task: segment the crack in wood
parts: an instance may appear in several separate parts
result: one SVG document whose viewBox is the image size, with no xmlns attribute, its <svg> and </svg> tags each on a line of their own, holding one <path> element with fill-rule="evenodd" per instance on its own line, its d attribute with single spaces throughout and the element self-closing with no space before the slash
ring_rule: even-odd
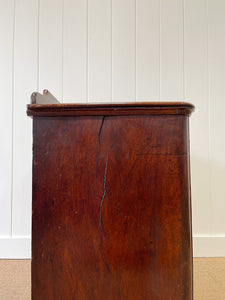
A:
<svg viewBox="0 0 225 300">
<path fill-rule="evenodd" d="M 103 192 L 100 203 L 99 212 L 99 223 L 101 238 L 101 243 L 102 241 L 102 210 L 103 202 L 105 197 L 106 191 L 107 190 L 106 187 L 106 178 L 107 174 L 108 158 L 108 151 L 107 153 L 105 166 L 104 177 L 104 183 Z"/>
<path fill-rule="evenodd" d="M 102 257 L 102 258 L 107 269 L 110 273 L 110 268 L 107 262 L 106 261 L 103 251 L 102 231 L 102 208 L 106 192 L 106 178 L 107 174 L 108 158 L 108 151 L 107 153 L 105 166 L 104 175 L 104 179 L 103 192 L 100 203 L 99 212 L 99 219 L 100 237 L 100 250 Z"/>
<path fill-rule="evenodd" d="M 98 137 L 98 153 L 100 149 L 101 140 L 101 136 L 102 130 L 104 124 L 105 116 L 103 116 L 102 119 L 101 125 L 99 130 Z"/>
</svg>

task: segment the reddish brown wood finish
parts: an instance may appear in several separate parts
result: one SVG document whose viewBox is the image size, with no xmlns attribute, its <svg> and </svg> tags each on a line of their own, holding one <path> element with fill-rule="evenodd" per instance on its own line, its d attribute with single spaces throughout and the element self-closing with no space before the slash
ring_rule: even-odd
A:
<svg viewBox="0 0 225 300">
<path fill-rule="evenodd" d="M 192 104 L 185 102 L 136 102 L 123 104 L 125 103 L 91 104 L 77 104 L 73 103 L 57 104 L 50 104 L 46 105 L 38 104 L 32 104 L 28 105 L 27 114 L 30 116 L 65 116 L 92 115 L 90 116 L 97 115 L 101 116 L 114 115 L 157 115 L 180 114 L 189 115 L 194 108 Z"/>
<path fill-rule="evenodd" d="M 57 117 L 34 117 L 33 128 L 33 204 L 32 227 L 32 299 L 49 300 L 63 299 L 112 300 L 122 299 L 133 300 L 145 299 L 160 300 L 192 299 L 192 256 L 189 165 L 188 116 L 184 114 L 148 115 L 133 115 L 105 116 L 60 116 L 61 112 L 56 110 Z M 162 107 L 163 112 L 168 108 Z"/>
</svg>

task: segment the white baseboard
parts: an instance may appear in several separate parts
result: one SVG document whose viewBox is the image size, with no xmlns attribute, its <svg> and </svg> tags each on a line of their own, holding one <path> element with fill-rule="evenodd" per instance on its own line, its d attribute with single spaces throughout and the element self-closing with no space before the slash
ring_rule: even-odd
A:
<svg viewBox="0 0 225 300">
<path fill-rule="evenodd" d="M 0 237 L 0 259 L 31 259 L 31 237 L 12 237 L 14 238 L 6 237 Z M 193 251 L 194 257 L 225 257 L 225 236 L 193 236 Z"/>
<path fill-rule="evenodd" d="M 193 253 L 194 257 L 225 257 L 225 236 L 194 236 L 193 239 Z"/>
<path fill-rule="evenodd" d="M 28 237 L 23 237 L 19 236 L 21 237 L 0 237 L 0 259 L 30 259 L 31 257 L 31 239 L 28 235 Z"/>
</svg>

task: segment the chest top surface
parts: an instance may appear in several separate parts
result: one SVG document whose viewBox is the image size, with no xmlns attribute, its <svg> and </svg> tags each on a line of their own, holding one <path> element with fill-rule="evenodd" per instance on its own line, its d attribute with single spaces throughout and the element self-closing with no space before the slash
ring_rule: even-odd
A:
<svg viewBox="0 0 225 300">
<path fill-rule="evenodd" d="M 179 102 L 175 101 L 171 102 L 154 102 L 138 102 L 116 103 L 73 103 L 41 104 L 31 104 L 27 105 L 27 115 L 36 117 L 73 116 L 104 116 L 127 115 L 185 115 L 189 116 L 194 110 L 194 106 L 190 103 L 186 102 Z"/>
</svg>

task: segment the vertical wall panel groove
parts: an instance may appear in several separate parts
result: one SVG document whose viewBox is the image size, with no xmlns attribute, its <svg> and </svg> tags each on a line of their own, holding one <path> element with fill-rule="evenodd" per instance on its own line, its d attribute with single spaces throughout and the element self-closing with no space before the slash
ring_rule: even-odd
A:
<svg viewBox="0 0 225 300">
<path fill-rule="evenodd" d="M 88 64 L 89 68 L 88 75 L 88 88 L 89 102 L 107 102 L 111 101 L 111 84 L 112 86 L 111 77 L 111 0 L 93 0 L 89 2 L 88 11 Z"/>
<path fill-rule="evenodd" d="M 134 40 L 135 44 L 135 52 L 134 56 L 135 60 L 135 72 L 134 70 L 135 74 L 135 93 L 134 91 L 135 97 L 135 101 L 137 101 L 137 0 L 135 0 L 135 22 L 134 20 L 135 24 L 135 33 L 134 31 L 135 36 Z"/>
<path fill-rule="evenodd" d="M 14 105 L 13 109 L 14 113 L 13 132 L 13 195 L 12 218 L 12 232 L 13 236 L 29 236 L 31 231 L 31 185 L 32 175 L 31 171 L 32 159 L 32 124 L 31 119 L 27 118 L 25 112 L 26 105 L 32 92 L 37 89 L 37 54 L 38 14 L 38 0 L 17 0 L 15 10 L 15 24 L 14 47 L 14 78 L 15 82 L 14 87 Z"/>
<path fill-rule="evenodd" d="M 212 223 L 213 219 L 212 214 L 212 200 L 213 202 L 212 195 L 212 173 L 211 154 L 211 112 L 211 105 L 210 90 L 210 86 L 209 57 L 209 9 L 208 0 L 206 0 L 206 18 L 207 38 L 207 47 L 206 45 L 207 53 L 207 82 L 208 90 L 207 88 L 208 112 L 208 149 L 209 171 L 209 200 L 210 222 L 209 234 L 212 235 Z"/>
<path fill-rule="evenodd" d="M 187 98 L 186 97 L 185 90 L 186 89 L 185 82 L 185 72 L 186 68 L 185 63 L 185 27 L 184 29 L 185 23 L 184 25 L 185 19 L 185 14 L 184 7 L 185 3 L 184 5 L 185 0 L 182 0 L 182 33 L 183 49 L 183 63 L 182 61 L 183 65 L 183 99 Z"/>
<path fill-rule="evenodd" d="M 39 87 L 41 91 L 46 88 L 50 90 L 56 97 L 56 98 L 61 99 L 62 93 L 62 6 L 63 0 L 40 0 L 40 17 L 39 40 L 39 59 L 40 77 L 39 79 L 40 87 Z"/>
<path fill-rule="evenodd" d="M 135 97 L 135 0 L 114 0 L 112 8 L 113 20 L 113 33 L 112 37 L 113 41 L 112 53 L 113 57 L 113 95 L 114 101 L 134 101 Z"/>
<path fill-rule="evenodd" d="M 160 98 L 159 89 L 160 84 L 159 79 L 159 73 L 160 67 L 159 63 L 160 55 L 159 56 L 160 51 L 159 40 L 160 42 L 159 33 L 159 0 L 137 0 L 137 17 L 136 19 L 137 23 L 136 27 L 137 29 L 136 62 L 137 60 L 136 69 L 137 100 L 143 101 L 150 100 L 157 100 Z"/>
<path fill-rule="evenodd" d="M 16 0 L 14 0 L 13 5 L 13 29 L 12 48 L 12 147 L 11 154 L 12 152 L 11 161 L 11 237 L 13 234 L 13 214 L 14 194 L 14 118 L 15 94 L 15 20 L 16 4 Z"/>
<path fill-rule="evenodd" d="M 89 102 L 89 75 L 88 77 L 89 73 L 89 54 L 88 50 L 89 46 L 89 37 L 88 39 L 89 33 L 89 0 L 87 0 L 87 12 L 86 23 L 87 21 L 86 26 L 86 102 Z"/>
<path fill-rule="evenodd" d="M 185 100 L 193 102 L 196 106 L 196 110 L 190 120 L 191 142 L 191 159 L 192 181 L 192 192 L 193 230 L 194 234 L 208 234 L 211 232 L 210 225 L 211 214 L 210 207 L 210 172 L 209 149 L 209 122 L 208 117 L 209 113 L 208 92 L 208 67 L 207 48 L 208 44 L 207 37 L 207 8 L 205 0 L 194 1 L 194 0 L 185 1 L 185 12 L 184 19 L 185 29 L 184 34 L 185 42 L 184 56 L 185 62 L 184 72 L 185 86 Z"/>
<path fill-rule="evenodd" d="M 12 111 L 12 92 L 13 88 L 12 84 L 13 70 L 13 45 L 14 1 L 12 0 L 0 1 L 0 38 L 1 42 L 0 53 L 0 82 L 1 96 L 0 101 L 1 105 L 0 118 L 0 138 L 1 142 L 0 171 L 0 236 L 11 236 L 11 206 L 12 188 L 11 184 L 12 176 Z"/>
<path fill-rule="evenodd" d="M 14 94 L 15 88 L 15 20 L 16 4 L 16 0 L 14 0 L 13 5 L 13 29 L 12 48 L 12 148 L 11 167 L 11 234 L 10 234 L 12 237 L 13 233 L 13 213 L 14 195 L 14 163 L 13 159 L 14 147 L 14 116 L 15 96 L 15 92 Z"/>
<path fill-rule="evenodd" d="M 37 29 L 37 91 L 40 91 L 39 87 L 40 85 L 39 78 L 40 80 L 40 50 L 39 52 L 40 48 L 39 42 L 40 38 L 40 1 L 42 0 L 38 0 L 38 12 Z"/>
<path fill-rule="evenodd" d="M 61 19 L 62 26 L 61 35 L 62 33 L 61 42 L 61 56 L 62 54 L 61 63 L 61 74 L 62 72 L 61 76 L 62 80 L 61 87 L 61 99 L 63 103 L 64 101 L 64 68 L 63 70 L 64 66 L 64 1 L 66 0 L 62 0 L 62 4 Z"/>
<path fill-rule="evenodd" d="M 159 77 L 158 75 L 159 81 L 159 100 L 161 100 L 161 0 L 158 1 L 159 9 L 159 20 L 158 24 L 159 28 L 159 59 L 158 57 L 159 65 Z"/>
<path fill-rule="evenodd" d="M 111 98 L 111 103 L 113 100 L 113 94 L 112 89 L 113 91 L 112 85 L 113 87 L 112 74 L 112 46 L 113 48 L 112 41 L 112 4 L 113 0 L 110 0 L 110 13 L 111 11 L 110 16 L 111 23 L 110 26 L 111 31 L 110 34 L 111 38 L 110 43 L 110 52 L 111 62 L 110 66 L 111 72 L 110 76 L 111 75 L 110 79 L 111 85 L 111 92 L 110 90 Z"/>
<path fill-rule="evenodd" d="M 225 117 L 224 119 L 225 105 L 225 41 L 224 37 L 225 35 L 225 2 L 221 0 L 208 1 L 208 15 L 209 37 L 209 51 L 210 93 L 211 106 L 210 107 L 210 116 L 211 120 L 210 124 L 211 144 L 210 148 L 211 168 L 211 175 L 212 215 L 212 235 L 218 234 L 223 235 L 225 234 L 225 199 L 224 194 L 225 172 Z"/>
<path fill-rule="evenodd" d="M 113 76 L 113 1 L 115 0 L 111 0 L 111 100 L 112 102 L 115 101 L 113 91 L 114 87 Z"/>
<path fill-rule="evenodd" d="M 63 29 L 63 93 L 64 102 L 86 102 L 87 98 L 87 8 L 87 0 L 64 0 L 64 13 L 63 20 L 64 24 Z"/>
<path fill-rule="evenodd" d="M 178 0 L 170 0 L 166 1 L 160 1 L 161 5 L 160 14 L 161 15 L 160 22 L 160 68 L 161 79 L 160 87 L 161 85 L 160 98 L 163 100 L 182 100 L 183 96 L 183 48 L 182 9 L 182 1 Z"/>
</svg>

